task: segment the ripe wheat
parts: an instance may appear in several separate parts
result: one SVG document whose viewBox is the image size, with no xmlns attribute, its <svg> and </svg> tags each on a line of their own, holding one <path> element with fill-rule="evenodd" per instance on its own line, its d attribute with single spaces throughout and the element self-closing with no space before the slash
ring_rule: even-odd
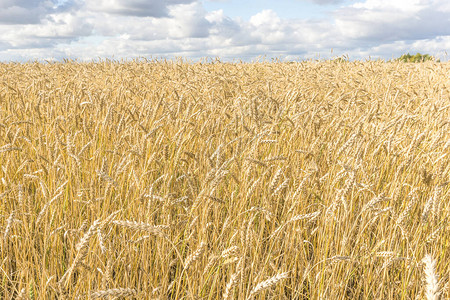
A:
<svg viewBox="0 0 450 300">
<path fill-rule="evenodd" d="M 65 298 L 214 299 L 358 299 L 449 298 L 450 267 L 445 262 L 450 260 L 448 221 L 450 217 L 450 104 L 450 64 L 430 62 L 418 64 L 379 61 L 353 62 L 330 61 L 230 63 L 219 62 L 150 61 L 143 60 L 48 63 L 0 63 L 0 299 L 59 299 Z"/>
</svg>

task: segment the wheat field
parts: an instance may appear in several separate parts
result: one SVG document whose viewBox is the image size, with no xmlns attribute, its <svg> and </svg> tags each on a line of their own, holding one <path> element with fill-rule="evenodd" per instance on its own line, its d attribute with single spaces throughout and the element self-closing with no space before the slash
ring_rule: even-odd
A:
<svg viewBox="0 0 450 300">
<path fill-rule="evenodd" d="M 46 63 L 2 63 L 0 70 L 0 299 L 442 299 L 450 297 L 449 171 L 450 143 L 450 64 L 429 62 L 417 64 L 376 61 L 335 61 L 227 63 L 219 62 L 186 62 L 181 60 L 167 61 L 118 61 Z"/>
</svg>

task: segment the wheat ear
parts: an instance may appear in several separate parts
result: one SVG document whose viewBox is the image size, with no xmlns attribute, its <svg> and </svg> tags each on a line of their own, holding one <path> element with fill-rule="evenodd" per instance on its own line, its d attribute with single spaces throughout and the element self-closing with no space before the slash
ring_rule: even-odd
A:
<svg viewBox="0 0 450 300">
<path fill-rule="evenodd" d="M 249 296 L 247 300 L 251 299 L 254 296 L 262 291 L 267 289 L 275 285 L 282 280 L 287 278 L 289 273 L 290 272 L 285 272 L 276 275 L 266 280 L 261 282 L 254 287 L 251 291 Z"/>
<path fill-rule="evenodd" d="M 229 299 L 232 291 L 237 285 L 238 284 L 238 280 L 239 271 L 232 274 L 228 283 L 227 283 L 225 291 L 223 295 L 223 299 L 225 300 Z"/>
<path fill-rule="evenodd" d="M 427 300 L 437 300 L 440 298 L 440 294 L 439 281 L 437 274 L 435 272 L 435 267 L 436 263 L 432 257 L 430 256 L 432 255 L 427 254 L 423 259 L 425 276 L 426 284 L 426 288 L 425 295 Z"/>
<path fill-rule="evenodd" d="M 120 288 L 115 288 L 117 289 L 101 290 L 93 292 L 90 293 L 90 297 L 94 299 L 99 298 L 106 299 L 111 297 L 118 298 L 128 297 L 136 295 L 136 290 L 134 289 Z"/>
</svg>

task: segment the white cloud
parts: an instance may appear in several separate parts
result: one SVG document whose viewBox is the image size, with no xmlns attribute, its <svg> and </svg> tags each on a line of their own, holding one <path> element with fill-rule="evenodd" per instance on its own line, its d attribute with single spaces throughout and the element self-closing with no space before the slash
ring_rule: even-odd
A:
<svg viewBox="0 0 450 300">
<path fill-rule="evenodd" d="M 123 34 L 127 34 L 130 40 L 148 40 L 146 41 L 158 40 L 192 38 L 208 37 L 211 24 L 206 18 L 206 13 L 200 4 L 195 2 L 190 4 L 184 4 L 168 7 L 168 17 L 163 17 L 159 18 L 115 15 L 109 15 L 106 13 L 99 13 L 103 16 L 99 18 L 91 14 L 90 20 L 94 25 L 95 33 L 110 37 L 119 36 Z"/>
<path fill-rule="evenodd" d="M 266 9 L 258 13 L 250 18 L 250 24 L 256 27 L 263 26 L 273 30 L 274 29 L 280 24 L 280 19 L 278 16 L 274 11 L 269 9 Z"/>
<path fill-rule="evenodd" d="M 64 1 L 52 0 L 0 0 L 0 24 L 38 24 L 49 15 L 52 14 L 70 11 L 80 7 L 79 0 L 68 0 Z"/>
<path fill-rule="evenodd" d="M 207 37 L 209 34 L 210 22 L 206 18 L 206 13 L 200 3 L 194 3 L 189 5 L 182 5 L 174 6 L 170 9 L 170 13 L 169 13 L 172 18 L 167 24 L 169 37 L 176 38 L 192 38 Z"/>
<path fill-rule="evenodd" d="M 441 35 L 450 35 L 450 13 L 442 11 L 441 4 L 445 4 L 447 0 L 398 0 L 394 1 L 378 0 L 367 0 L 339 10 L 335 14 L 335 22 L 338 28 L 343 35 L 351 39 L 355 39 L 365 41 L 369 41 L 374 44 L 382 42 L 389 41 L 428 39 Z"/>
<path fill-rule="evenodd" d="M 206 14 L 205 19 L 212 24 L 211 26 L 210 33 L 213 35 L 220 35 L 226 37 L 231 37 L 239 33 L 241 29 L 240 25 L 235 21 L 228 17 L 224 13 L 222 9 L 217 11 L 213 11 Z"/>
<path fill-rule="evenodd" d="M 44 48 L 51 48 L 60 43 L 67 43 L 78 39 L 84 36 L 89 36 L 92 32 L 93 28 L 91 24 L 84 19 L 79 13 L 64 12 L 60 13 L 47 15 L 40 23 L 36 24 L 0 25 L 0 30 L 2 33 L 2 39 L 7 46 L 0 48 L 21 49 Z"/>
<path fill-rule="evenodd" d="M 247 20 L 228 17 L 223 10 L 206 11 L 200 1 L 190 0 L 128 0 L 69 0 L 63 1 L 51 0 L 0 0 L 0 56 L 4 59 L 25 59 L 53 56 L 59 58 L 66 57 L 88 59 L 103 57 L 132 57 L 141 56 L 164 57 L 184 56 L 194 58 L 209 56 L 219 56 L 225 59 L 241 59 L 250 60 L 258 56 L 298 58 L 325 56 L 330 56 L 330 49 L 334 49 L 334 55 L 349 54 L 350 58 L 384 57 L 388 59 L 406 52 L 442 53 L 450 47 L 450 2 L 445 0 L 372 0 L 360 1 L 334 11 L 328 19 L 287 19 L 270 9 L 262 10 Z M 1 15 L 14 14 L 19 18 L 4 19 Z M 323 4 L 338 1 L 314 0 Z"/>
</svg>

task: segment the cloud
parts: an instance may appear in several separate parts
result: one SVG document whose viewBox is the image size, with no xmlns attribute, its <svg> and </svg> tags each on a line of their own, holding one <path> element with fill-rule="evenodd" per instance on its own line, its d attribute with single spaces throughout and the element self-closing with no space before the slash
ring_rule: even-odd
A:
<svg viewBox="0 0 450 300">
<path fill-rule="evenodd" d="M 66 1 L 62 2 L 55 0 L 52 1 L 48 0 L 2 0 L 0 3 L 0 24 L 39 24 L 44 18 L 50 14 L 67 11 L 78 5 L 76 1 Z"/>
<path fill-rule="evenodd" d="M 129 58 L 138 56 L 155 57 L 169 57 L 182 56 L 194 59 L 219 56 L 224 59 L 237 59 L 250 60 L 261 55 L 294 59 L 332 56 L 329 50 L 334 49 L 333 55 L 347 54 L 352 58 L 383 57 L 388 59 L 406 52 L 443 53 L 450 45 L 450 3 L 446 0 L 363 0 L 337 9 L 322 19 L 287 19 L 273 9 L 262 10 L 247 19 L 228 17 L 223 10 L 206 11 L 200 0 L 154 0 L 150 1 L 136 0 L 65 0 L 0 0 L 0 58 L 5 59 L 25 59 L 46 57 L 91 59 L 101 57 Z M 334 4 L 338 1 L 314 0 L 319 4 Z M 1 17 L 9 15 L 9 19 Z"/>
<path fill-rule="evenodd" d="M 429 39 L 437 36 L 450 34 L 450 15 L 449 11 L 443 11 L 441 5 L 446 1 L 426 0 L 404 0 L 396 1 L 374 0 L 369 0 L 364 2 L 360 2 L 348 7 L 338 10 L 335 14 L 335 23 L 342 34 L 350 39 L 354 39 L 373 43 L 388 42 L 402 40 L 408 40 Z"/>
<path fill-rule="evenodd" d="M 45 48 L 52 50 L 53 47 L 61 43 L 67 43 L 78 40 L 80 37 L 92 35 L 93 26 L 88 21 L 84 19 L 84 15 L 80 13 L 62 12 L 61 13 L 49 14 L 37 24 L 0 25 L 0 31 L 2 32 L 3 46 L 0 45 L 0 50 L 5 48 L 12 49 L 22 49 Z"/>
<path fill-rule="evenodd" d="M 175 38 L 193 38 L 208 37 L 211 23 L 205 18 L 206 13 L 200 3 L 193 3 L 189 5 L 180 5 L 172 7 L 169 14 L 172 18 L 168 23 L 168 33 L 170 37 Z"/>
<path fill-rule="evenodd" d="M 164 17 L 168 17 L 169 8 L 171 5 L 184 4 L 190 4 L 196 0 L 85 0 L 87 7 L 91 10 L 126 16 L 149 17 L 154 17 L 159 18 Z"/>
<path fill-rule="evenodd" d="M 47 1 L 30 1 L 20 0 L 16 1 L 10 0 L 0 1 L 0 24 L 35 24 L 40 22 L 41 18 L 53 9 L 52 5 Z"/>
<path fill-rule="evenodd" d="M 241 33 L 241 26 L 239 23 L 228 17 L 224 14 L 223 10 L 216 10 L 218 11 L 213 11 L 207 14 L 205 18 L 210 24 L 210 35 L 213 37 L 231 38 L 236 36 Z"/>
<path fill-rule="evenodd" d="M 176 5 L 168 7 L 167 17 L 156 18 L 152 17 L 145 17 L 114 15 L 106 15 L 101 18 L 91 17 L 96 33 L 109 37 L 113 37 L 126 34 L 129 40 L 159 40 L 172 39 L 177 40 L 185 38 L 204 38 L 208 37 L 211 24 L 206 18 L 207 13 L 199 3 L 193 2 L 194 3 Z"/>
</svg>

